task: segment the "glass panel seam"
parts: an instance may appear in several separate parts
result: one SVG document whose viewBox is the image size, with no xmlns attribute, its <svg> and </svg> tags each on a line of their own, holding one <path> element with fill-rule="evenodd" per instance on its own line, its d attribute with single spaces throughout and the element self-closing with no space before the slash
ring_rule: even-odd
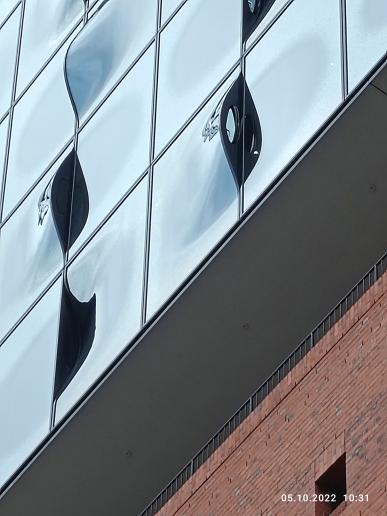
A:
<svg viewBox="0 0 387 516">
<path fill-rule="evenodd" d="M 61 273 L 61 294 L 57 327 L 56 342 L 56 349 L 53 380 L 52 388 L 49 430 L 51 432 L 55 425 L 56 410 L 55 387 L 55 383 L 56 371 L 58 363 L 59 341 L 60 324 L 63 299 L 63 291 L 66 279 L 67 271 L 66 264 L 68 260 L 70 249 L 69 244 L 63 256 L 63 267 Z M 74 153 L 75 157 L 73 165 L 73 172 L 71 190 L 69 222 L 69 229 L 67 237 L 69 242 L 72 229 L 71 227 L 73 208 L 74 192 L 75 188 L 78 144 L 79 140 L 79 119 L 78 114 L 73 103 L 73 99 L 71 98 L 71 101 L 74 113 L 74 132 L 72 144 L 74 149 Z M 88 8 L 88 2 L 86 3 L 82 23 L 82 30 L 85 26 L 87 22 Z M 68 52 L 67 48 L 63 70 L 63 71 L 69 96 L 71 96 L 67 82 L 66 69 L 66 61 Z"/>
<path fill-rule="evenodd" d="M 179 136 L 200 111 L 203 107 L 237 68 L 240 64 L 243 58 L 247 56 L 278 20 L 285 12 L 294 1 L 295 0 L 289 0 L 273 18 L 272 20 L 264 30 L 249 47 L 244 49 L 243 53 L 219 81 L 214 88 L 181 127 L 172 137 L 159 152 L 157 156 L 153 158 L 155 163 L 166 152 L 171 145 Z M 105 96 L 81 125 L 80 130 L 86 125 L 115 90 L 116 88 L 123 80 L 130 71 L 160 35 L 166 24 L 162 25 L 164 26 L 158 28 L 155 35 L 137 56 L 126 71 L 122 75 L 107 93 Z M 175 12 L 173 16 L 184 6 L 187 0 L 184 0 Z M 157 15 L 161 17 L 161 12 Z"/>
<path fill-rule="evenodd" d="M 0 340 L 0 348 L 7 340 L 10 336 L 26 318 L 32 311 L 50 289 L 61 276 L 63 272 L 64 267 L 62 267 L 49 282 L 48 284 L 37 297 L 11 327 L 4 336 Z"/>
<path fill-rule="evenodd" d="M 69 265 L 73 261 L 86 246 L 96 234 L 109 219 L 128 197 L 135 188 L 148 172 L 148 167 L 138 178 L 134 184 L 130 188 L 122 197 L 118 202 L 98 225 L 70 260 Z M 151 166 L 155 165 L 162 157 L 177 139 L 182 134 L 189 124 L 205 106 L 212 97 L 214 93 L 211 93 L 209 97 L 205 99 L 198 109 L 188 120 L 175 136 L 152 162 Z M 305 149 L 309 148 L 311 141 L 313 141 L 316 135 L 313 135 L 297 155 L 285 168 L 285 170 L 289 170 L 293 168 L 305 154 Z M 268 186 L 256 202 L 261 202 L 269 195 L 271 190 L 277 184 L 277 180 L 273 183 Z M 220 88 L 223 83 L 227 80 L 228 76 L 236 70 L 239 65 L 239 60 L 227 75 L 225 79 L 222 79 L 218 86 L 215 88 Z M 335 114 L 332 119 L 330 117 L 328 125 L 330 126 L 333 119 L 337 119 Z M 283 177 L 282 172 L 280 175 L 279 182 Z M 323 130 L 325 131 L 327 124 L 324 124 Z M 251 48 L 247 51 L 250 52 Z"/>
<path fill-rule="evenodd" d="M 161 33 L 160 29 L 162 10 L 162 0 L 158 0 L 157 11 L 157 19 L 155 45 L 155 49 L 153 77 L 152 107 L 151 124 L 150 132 L 151 131 L 149 155 L 150 168 L 148 174 L 148 188 L 146 213 L 145 232 L 144 260 L 143 267 L 143 277 L 140 327 L 142 328 L 146 323 L 147 301 L 149 273 L 150 252 L 151 230 L 152 202 L 153 188 L 154 158 L 155 150 L 156 128 L 157 106 L 158 83 L 159 67 L 160 47 Z"/>
<path fill-rule="evenodd" d="M 19 63 L 24 18 L 25 6 L 25 0 L 23 2 L 18 4 L 13 13 L 20 7 L 20 15 L 17 45 L 15 57 L 15 60 L 13 76 L 12 92 L 10 102 L 9 114 L 8 127 L 2 174 L 2 177 L 0 191 L 0 230 L 3 215 L 3 211 L 6 183 L 6 179 L 9 156 L 9 152 L 11 139 L 11 135 L 14 111 L 14 100 L 16 93 L 17 72 Z"/>
<path fill-rule="evenodd" d="M 5 17 L 1 22 L 0 20 L 0 31 L 3 27 L 8 21 L 20 5 L 21 5 L 22 1 L 18 1 L 12 9 Z"/>
<path fill-rule="evenodd" d="M 241 0 L 241 20 L 240 29 L 241 49 L 240 53 L 241 67 L 241 73 L 246 81 L 246 55 L 245 57 L 247 43 L 244 42 L 243 33 L 244 15 L 243 17 L 244 8 L 243 10 L 245 0 Z M 238 219 L 240 219 L 243 214 L 244 210 L 244 174 L 245 154 L 243 151 L 242 156 L 242 180 L 241 185 L 238 192 Z M 245 149 L 245 132 L 242 128 L 242 148 Z M 245 97 L 243 94 L 243 107 L 242 120 L 244 120 L 245 114 Z"/>
<path fill-rule="evenodd" d="M 69 267 L 102 228 L 122 205 L 128 198 L 146 176 L 149 171 L 149 167 L 141 174 L 138 177 L 129 189 L 113 207 L 109 211 L 98 225 L 94 229 L 90 234 L 74 253 L 68 260 L 65 267 Z"/>
<path fill-rule="evenodd" d="M 38 185 L 47 174 L 66 149 L 72 144 L 74 140 L 74 136 L 72 136 L 63 146 L 58 152 L 54 158 L 50 161 L 48 165 L 41 174 L 30 187 L 22 196 L 14 207 L 10 211 L 5 218 L 1 221 L 0 226 L 0 231 L 4 226 L 21 206 L 27 198 Z"/>
<path fill-rule="evenodd" d="M 162 31 L 165 29 L 165 28 L 178 13 L 187 2 L 189 0 L 184 0 L 180 2 L 180 3 L 171 13 L 162 25 L 161 24 L 162 12 L 162 8 L 161 6 L 160 19 L 160 26 L 159 30 Z"/>
<path fill-rule="evenodd" d="M 253 49 L 272 27 L 281 17 L 290 6 L 295 0 L 288 0 L 288 2 L 284 5 L 282 7 L 273 17 L 272 19 L 259 35 L 248 45 L 246 41 L 245 54 L 246 55 L 252 51 Z"/>
<path fill-rule="evenodd" d="M 131 63 L 129 67 L 124 71 L 118 79 L 98 103 L 95 107 L 91 112 L 81 124 L 79 128 L 79 133 L 85 127 L 96 114 L 105 103 L 111 96 L 123 81 L 150 48 L 153 44 L 155 42 L 156 36 L 153 36 L 151 39 L 134 59 Z"/>
<path fill-rule="evenodd" d="M 63 287 L 65 282 L 65 278 L 67 271 L 64 266 L 58 279 L 60 278 L 61 284 L 60 292 L 61 292 L 60 298 L 59 309 L 57 324 L 56 340 L 55 341 L 56 349 L 54 365 L 53 370 L 53 379 L 52 384 L 51 403 L 50 412 L 49 429 L 49 433 L 51 433 L 55 426 L 56 406 L 56 401 L 54 396 L 55 392 L 55 381 L 56 373 L 58 358 L 58 353 L 59 349 L 58 347 L 60 326 L 60 322 L 62 309 L 63 295 Z"/>
<path fill-rule="evenodd" d="M 4 122 L 3 121 L 8 117 L 6 116 L 9 116 L 11 109 L 12 108 L 8 108 L 5 112 L 0 118 L 0 124 Z"/>
<path fill-rule="evenodd" d="M 347 13 L 346 0 L 340 0 L 340 36 L 342 68 L 342 84 L 343 100 L 345 100 L 348 95 L 349 91 L 348 74 L 348 44 L 347 21 Z"/>
<path fill-rule="evenodd" d="M 289 0 L 275 16 L 270 23 L 251 45 L 249 48 L 245 48 L 242 55 L 238 60 L 228 71 L 209 94 L 186 121 L 183 125 L 166 144 L 152 161 L 151 166 L 159 160 L 184 131 L 189 124 L 202 109 L 205 105 L 230 76 L 238 67 L 243 59 L 249 54 L 262 38 L 293 2 L 295 0 Z M 117 87 L 155 41 L 162 31 L 166 24 L 166 22 L 161 28 L 159 20 L 157 30 L 155 35 L 138 55 L 128 68 L 117 81 L 106 95 L 82 124 L 79 129 L 80 132 L 107 100 Z M 183 1 L 175 12 L 171 17 L 175 16 L 185 4 L 187 0 Z M 25 90 L 21 93 L 16 101 L 17 103 L 34 81 L 32 81 Z M 45 65 L 46 66 L 62 47 L 64 42 L 49 59 Z M 42 73 L 42 69 L 34 80 Z M 12 210 L 14 212 L 20 203 Z M 89 11 L 96 3 L 89 7 Z M 75 29 L 81 21 L 78 21 Z M 161 17 L 161 10 L 158 16 Z M 65 42 L 69 39 L 67 38 Z M 9 214 L 8 219 L 11 214 Z"/>
<path fill-rule="evenodd" d="M 54 51 L 44 62 L 35 74 L 27 84 L 23 90 L 22 90 L 14 101 L 14 104 L 17 104 L 40 76 L 55 57 L 63 48 L 64 46 L 74 34 L 80 25 L 83 21 L 83 17 L 78 19 L 74 25 L 64 39 L 58 46 Z"/>
<path fill-rule="evenodd" d="M 295 0 L 289 0 L 289 2 L 283 6 L 281 10 L 274 16 L 272 20 L 261 34 L 257 38 L 250 47 L 244 49 L 243 53 L 233 65 L 229 69 L 212 90 L 181 127 L 163 147 L 155 158 L 154 162 L 159 160 L 182 133 L 189 124 L 203 108 L 208 101 L 215 95 L 218 90 L 227 80 L 231 75 L 240 65 L 242 59 L 247 57 L 247 56 L 278 20 Z"/>
</svg>

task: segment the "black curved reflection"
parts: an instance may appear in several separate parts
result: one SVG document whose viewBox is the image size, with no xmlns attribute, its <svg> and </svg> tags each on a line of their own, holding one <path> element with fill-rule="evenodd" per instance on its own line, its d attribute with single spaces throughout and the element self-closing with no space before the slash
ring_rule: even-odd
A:
<svg viewBox="0 0 387 516">
<path fill-rule="evenodd" d="M 242 33 L 243 41 L 246 42 L 247 40 L 267 14 L 272 6 L 276 0 L 244 0 L 243 5 L 243 26 Z"/>
<path fill-rule="evenodd" d="M 238 187 L 242 186 L 258 161 L 262 145 L 262 133 L 258 115 L 250 91 L 242 74 L 240 74 L 238 78 L 234 83 L 225 96 L 221 104 L 219 121 L 222 145 L 235 180 Z"/>
<path fill-rule="evenodd" d="M 86 223 L 89 211 L 89 198 L 86 183 L 78 157 L 74 149 L 67 156 L 62 163 L 54 176 L 51 188 L 51 203 L 53 218 L 61 245 L 63 253 L 65 254 L 78 237 Z"/>
<path fill-rule="evenodd" d="M 70 291 L 69 286 L 65 280 L 63 287 L 59 331 L 56 370 L 55 377 L 54 398 L 56 401 L 69 384 L 79 370 L 86 359 L 91 349 L 94 340 L 96 327 L 96 297 L 95 293 L 88 302 L 79 302 Z"/>
<path fill-rule="evenodd" d="M 51 202 L 52 216 L 64 256 L 78 237 L 86 223 L 89 211 L 89 198 L 86 183 L 76 151 L 73 148 L 60 165 L 50 184 L 50 190 L 42 194 L 39 206 L 39 221 L 45 217 L 47 202 Z M 96 320 L 96 298 L 95 294 L 88 302 L 81 302 L 72 294 L 66 279 L 64 279 L 63 285 L 59 329 L 54 394 L 54 399 L 57 399 L 71 381 L 86 359 L 91 349 L 95 334 Z"/>
<path fill-rule="evenodd" d="M 55 401 L 66 388 L 81 367 L 90 352 L 95 335 L 96 323 L 96 294 L 87 302 L 81 302 L 72 294 L 66 278 L 63 282 L 57 354 L 54 394 Z M 54 221 L 64 256 L 82 231 L 87 221 L 89 210 L 89 199 L 87 187 L 80 163 L 74 148 L 64 160 L 54 177 L 51 188 L 51 206 Z"/>
<path fill-rule="evenodd" d="M 80 162 L 75 151 L 75 157 L 73 183 L 73 190 L 71 212 L 70 223 L 69 246 L 70 249 L 81 233 L 87 221 L 89 213 L 89 198 L 87 186 Z"/>
<path fill-rule="evenodd" d="M 81 302 L 72 294 L 65 271 L 63 280 L 57 351 L 57 355 L 54 388 L 54 401 L 58 399 L 77 373 L 89 354 L 95 337 L 96 327 L 96 293 L 86 302 Z M 52 181 L 50 191 L 43 193 L 39 207 L 40 216 L 44 217 L 47 198 L 51 203 L 52 215 L 64 257 L 85 227 L 89 213 L 89 198 L 87 186 L 80 162 L 75 147 L 74 147 L 60 165 Z M 66 73 L 69 53 L 69 49 L 65 57 L 64 75 L 68 93 L 73 105 L 76 117 L 79 113 L 69 79 Z"/>
</svg>

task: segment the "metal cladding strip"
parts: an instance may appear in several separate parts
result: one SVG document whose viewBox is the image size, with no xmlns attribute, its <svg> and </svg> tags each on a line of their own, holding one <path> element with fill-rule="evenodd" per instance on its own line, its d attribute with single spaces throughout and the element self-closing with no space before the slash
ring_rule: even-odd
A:
<svg viewBox="0 0 387 516">
<path fill-rule="evenodd" d="M 311 332 L 297 347 L 292 353 L 250 397 L 242 406 L 221 428 L 165 488 L 148 506 L 139 516 L 154 516 L 182 486 L 208 459 L 216 450 L 259 405 L 268 395 L 327 333 L 370 288 L 387 270 L 387 252 L 336 306 Z"/>
</svg>

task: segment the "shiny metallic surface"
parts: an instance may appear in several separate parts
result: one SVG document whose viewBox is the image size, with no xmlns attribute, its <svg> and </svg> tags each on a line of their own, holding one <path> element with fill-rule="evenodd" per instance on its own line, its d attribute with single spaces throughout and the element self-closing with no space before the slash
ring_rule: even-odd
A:
<svg viewBox="0 0 387 516">
<path fill-rule="evenodd" d="M 61 419 L 104 371 L 140 328 L 141 316 L 142 278 L 144 254 L 146 202 L 146 181 L 142 181 L 109 221 L 70 266 L 67 273 L 67 282 L 72 293 L 80 302 L 88 302 L 95 294 L 96 302 L 95 334 L 90 352 L 78 372 L 58 400 L 56 406 L 56 422 Z"/>
<path fill-rule="evenodd" d="M 4 21 L 9 15 L 11 13 L 15 6 L 18 2 L 17 0 L 0 0 L 0 25 L 4 23 Z"/>
<path fill-rule="evenodd" d="M 125 0 L 115 0 L 99 7 L 99 8 L 70 46 L 66 60 L 65 68 L 70 92 L 78 115 L 81 119 L 98 103 L 130 65 L 133 60 L 152 37 L 156 22 L 156 12 L 157 4 L 156 0 L 147 0 L 140 2 L 129 2 Z"/>
<path fill-rule="evenodd" d="M 6 146 L 8 127 L 9 120 L 7 116 L 0 124 L 0 177 L 1 177 L 3 169 L 5 152 Z"/>
<path fill-rule="evenodd" d="M 219 16 L 219 7 L 217 2 L 209 2 L 205 0 L 190 0 L 173 19 L 161 35 L 156 134 L 156 154 L 161 149 L 205 98 L 208 93 L 216 86 L 220 79 L 238 58 L 240 43 L 240 10 L 239 3 L 232 0 L 224 0 L 222 8 L 222 16 Z M 202 26 L 208 26 L 208 36 L 201 34 Z"/>
<path fill-rule="evenodd" d="M 52 55 L 65 41 L 69 37 L 69 33 L 77 27 L 79 30 L 84 8 L 83 0 L 51 0 L 48 2 L 45 0 L 28 0 L 26 4 L 23 27 L 23 33 L 18 74 L 17 89 L 17 93 L 20 94 Z"/>
<path fill-rule="evenodd" d="M 249 37 L 247 42 L 247 46 L 250 47 L 254 41 L 262 35 L 262 34 L 275 19 L 287 6 L 291 4 L 295 0 L 276 0 L 270 7 L 268 11 L 264 16 L 257 27 L 254 31 Z M 255 6 L 258 11 L 259 4 L 264 7 L 265 1 L 259 0 L 243 0 L 248 3 L 248 7 L 250 8 L 250 4 Z"/>
<path fill-rule="evenodd" d="M 55 159 L 72 136 L 74 125 L 74 116 L 70 100 L 68 96 L 63 71 L 63 63 L 66 50 L 64 47 L 49 64 L 17 104 L 14 111 L 11 140 L 6 180 L 6 187 L 3 214 L 7 214 L 15 206 L 17 202 L 46 170 L 51 161 Z"/>
<path fill-rule="evenodd" d="M 210 116 L 216 109 L 235 78 L 233 76 L 201 111 L 180 137 L 156 165 L 154 175 L 154 191 L 153 195 L 148 304 L 148 317 L 153 314 L 213 247 L 238 218 L 238 191 L 229 165 L 226 159 L 219 134 L 219 117 Z M 208 121 L 210 117 L 212 130 L 208 133 Z"/>
<path fill-rule="evenodd" d="M 339 5 L 335 2 L 322 3 L 317 0 L 299 0 L 291 5 L 280 19 L 255 47 L 246 59 L 246 76 L 262 126 L 262 152 L 255 168 L 246 181 L 244 202 L 247 209 L 260 194 L 261 194 L 340 103 L 342 99 L 341 84 L 340 19 Z M 298 20 L 304 16 L 309 20 L 309 24 L 298 24 Z M 294 30 L 286 30 L 290 25 Z"/>
<path fill-rule="evenodd" d="M 0 117 L 7 111 L 11 103 L 11 98 L 14 75 L 15 63 L 17 44 L 17 37 L 19 29 L 20 19 L 20 8 L 18 8 L 7 21 L 0 31 L 0 68 L 1 72 L 0 87 Z"/>
<path fill-rule="evenodd" d="M 4 483 L 7 479 L 24 461 L 26 457 L 30 455 L 50 430 L 52 395 L 56 350 L 55 346 L 57 331 L 61 284 L 58 280 L 54 285 L 12 335 L 0 349 L 0 413 L 1 425 L 0 454 L 1 458 L 0 479 L 0 484 Z"/>
<path fill-rule="evenodd" d="M 50 281 L 61 268 L 63 264 L 62 253 L 52 213 L 51 202 L 51 193 L 52 179 L 59 164 L 60 159 L 20 206 L 15 214 L 4 226 L 1 231 L 0 246 L 0 310 L 1 314 L 0 323 L 0 340 L 37 297 L 41 294 Z"/>
<path fill-rule="evenodd" d="M 103 106 L 79 134 L 78 147 L 78 155 L 85 177 L 90 198 L 90 212 L 86 225 L 72 250 L 73 254 L 84 240 L 96 227 L 134 183 L 137 178 L 145 171 L 149 164 L 152 86 L 154 54 L 153 45 L 123 80 L 108 103 Z"/>
<path fill-rule="evenodd" d="M 183 0 L 163 0 L 162 3 L 162 22 L 166 21 L 167 19 L 173 12 L 178 6 L 181 2 Z"/>
</svg>

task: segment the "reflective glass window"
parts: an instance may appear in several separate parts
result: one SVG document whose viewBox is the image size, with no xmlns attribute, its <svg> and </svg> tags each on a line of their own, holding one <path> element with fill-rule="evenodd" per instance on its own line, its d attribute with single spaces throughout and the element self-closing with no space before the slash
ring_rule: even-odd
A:
<svg viewBox="0 0 387 516">
<path fill-rule="evenodd" d="M 9 159 L 6 181 L 4 208 L 4 216 L 14 207 L 20 198 L 48 167 L 63 148 L 74 132 L 74 114 L 66 86 L 63 68 L 66 49 L 62 49 L 16 105 L 14 113 Z"/>
<path fill-rule="evenodd" d="M 9 14 L 17 3 L 17 0 L 0 0 L 0 25 Z"/>
<path fill-rule="evenodd" d="M 348 52 L 348 68 L 349 90 L 353 89 L 370 70 L 387 52 L 387 4 L 386 0 L 351 0 L 346 2 L 347 14 Z"/>
<path fill-rule="evenodd" d="M 88 304 L 95 312 L 88 317 L 93 321 L 88 332 L 88 339 L 91 335 L 90 350 L 77 372 L 58 399 L 56 407 L 56 421 L 60 420 L 110 364 L 140 328 L 145 234 L 145 226 L 147 199 L 147 179 L 146 177 L 70 266 L 67 273 L 67 283 L 75 304 Z"/>
<path fill-rule="evenodd" d="M 238 189 L 228 163 L 221 140 L 219 128 L 219 111 L 224 95 L 236 77 L 232 77 L 208 103 L 155 166 L 154 173 L 148 299 L 147 314 L 149 318 L 177 288 L 216 244 L 238 218 Z"/>
<path fill-rule="evenodd" d="M 26 3 L 23 30 L 22 41 L 17 84 L 17 95 L 21 92 L 33 78 L 52 54 L 62 43 L 75 27 L 78 23 L 80 28 L 80 23 L 84 10 L 84 4 L 83 0 L 28 0 Z"/>
<path fill-rule="evenodd" d="M 55 274 L 61 268 L 63 261 L 62 252 L 53 217 L 51 202 L 51 194 L 52 178 L 62 160 L 61 158 L 57 164 L 41 181 L 3 227 L 1 231 L 0 244 L 0 340 L 24 312 L 41 293 Z"/>
<path fill-rule="evenodd" d="M 34 450 L 49 432 L 52 401 L 58 320 L 61 285 L 59 280 L 43 298 L 0 348 L 0 486 L 8 479 Z"/>
<path fill-rule="evenodd" d="M 66 62 L 66 71 L 70 89 L 79 118 L 81 119 L 98 103 L 130 65 L 134 59 L 150 40 L 155 32 L 157 0 L 143 0 L 139 3 L 126 0 L 115 0 L 110 2 L 98 4 L 99 8 L 70 46 Z"/>
<path fill-rule="evenodd" d="M 2 177 L 3 171 L 5 152 L 7 138 L 8 126 L 8 117 L 7 117 L 1 122 L 0 127 L 0 182 Z"/>
<path fill-rule="evenodd" d="M 93 1 L 89 2 L 88 13 L 88 19 L 89 19 L 96 14 L 101 7 L 105 0 L 91 0 Z"/>
<path fill-rule="evenodd" d="M 339 2 L 322 2 L 318 0 L 297 0 L 287 10 L 247 57 L 246 64 L 246 79 L 252 95 L 262 128 L 262 147 L 258 162 L 245 183 L 245 207 L 249 206 L 273 180 L 342 101 L 340 38 Z"/>
<path fill-rule="evenodd" d="M 156 134 L 156 154 L 164 146 L 195 110 L 222 78 L 238 58 L 240 50 L 240 36 L 241 14 L 240 2 L 233 0 L 223 0 L 221 11 L 218 2 L 203 0 L 190 0 L 167 26 L 161 35 Z"/>
<path fill-rule="evenodd" d="M 12 90 L 14 78 L 16 52 L 18 40 L 18 36 L 20 20 L 20 6 L 0 30 L 0 117 L 5 113 L 10 106 L 11 102 Z"/>
<path fill-rule="evenodd" d="M 289 3 L 290 0 L 245 0 L 248 4 L 249 8 L 254 10 L 258 10 L 262 9 L 262 18 L 257 27 L 254 31 L 249 37 L 247 43 L 248 46 L 264 31 L 273 20 L 273 19 L 285 5 Z M 269 8 L 267 12 L 266 11 L 265 4 L 267 4 Z"/>
<path fill-rule="evenodd" d="M 150 124 L 152 101 L 153 71 L 154 63 L 154 47 L 153 45 L 139 61 L 124 80 L 80 133 L 78 145 L 78 155 L 86 182 L 89 196 L 89 215 L 86 225 L 72 250 L 73 253 L 89 234 L 130 187 L 149 165 Z"/>
<path fill-rule="evenodd" d="M 164 23 L 167 19 L 180 4 L 181 4 L 182 0 L 162 0 L 162 23 Z"/>
</svg>

